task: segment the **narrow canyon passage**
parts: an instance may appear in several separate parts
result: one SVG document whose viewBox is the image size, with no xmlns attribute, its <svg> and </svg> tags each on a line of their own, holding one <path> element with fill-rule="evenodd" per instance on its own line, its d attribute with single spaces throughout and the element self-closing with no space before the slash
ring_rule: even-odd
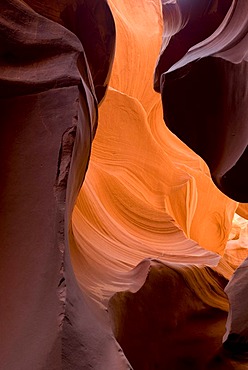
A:
<svg viewBox="0 0 248 370">
<path fill-rule="evenodd" d="M 234 212 L 242 206 L 221 193 L 212 182 L 209 170 L 204 161 L 167 129 L 164 123 L 160 95 L 153 90 L 153 73 L 160 47 L 163 23 L 159 2 L 132 5 L 127 2 L 109 1 L 116 25 L 116 52 L 107 94 L 99 110 L 99 123 L 92 147 L 89 167 L 73 213 L 72 225 L 76 243 L 71 250 L 72 261 L 79 284 L 95 300 L 109 308 L 115 335 L 134 369 L 242 369 L 246 364 L 233 363 L 221 347 L 226 328 L 228 301 L 224 289 L 234 271 L 247 256 L 247 232 L 241 247 L 240 227 L 232 223 Z M 178 267 L 184 277 L 184 284 L 180 284 L 177 277 L 171 281 L 166 268 L 168 262 L 176 272 Z M 163 270 L 161 281 L 151 277 L 152 271 Z M 211 266 L 213 275 L 206 272 L 203 266 Z M 178 325 L 173 323 L 174 315 L 178 316 Z M 193 272 L 190 278 L 187 272 L 187 266 Z M 178 93 L 175 92 L 174 101 L 176 107 Z M 171 290 L 175 290 L 176 297 L 171 297 Z M 165 31 L 169 20 L 165 18 Z M 186 306 L 187 310 L 181 310 L 180 306 Z M 190 308 L 188 301 L 193 302 Z"/>
<path fill-rule="evenodd" d="M 1 232 L 0 261 L 0 369 L 11 370 L 248 370 L 248 253 L 247 122 L 248 0 L 63 0 L 2 0 L 0 6 L 0 90 L 1 144 L 0 221 Z"/>
</svg>

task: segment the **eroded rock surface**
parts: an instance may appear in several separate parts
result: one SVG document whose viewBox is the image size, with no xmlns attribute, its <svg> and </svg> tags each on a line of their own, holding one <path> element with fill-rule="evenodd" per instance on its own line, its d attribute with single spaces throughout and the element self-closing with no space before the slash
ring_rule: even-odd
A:
<svg viewBox="0 0 248 370">
<path fill-rule="evenodd" d="M 1 227 L 0 276 L 1 344 L 0 367 L 6 370 L 98 370 L 206 369 L 247 370 L 247 306 L 245 298 L 247 287 L 247 221 L 234 218 L 235 212 L 247 220 L 247 202 L 247 188 L 245 170 L 247 163 L 247 0 L 209 1 L 170 1 L 92 0 L 41 1 L 37 0 L 2 0 L 0 6 L 0 80 L 1 154 L 0 213 Z"/>
<path fill-rule="evenodd" d="M 1 299 L 1 342 L 0 367 L 5 370 L 72 369 L 126 369 L 130 367 L 112 333 L 102 320 L 97 321 L 83 292 L 79 289 L 71 266 L 68 245 L 68 232 L 70 225 L 70 217 L 74 202 L 85 175 L 89 158 L 91 143 L 97 124 L 97 97 L 100 101 L 105 90 L 114 50 L 115 34 L 112 16 L 105 1 L 98 10 L 101 21 L 109 23 L 106 27 L 108 42 L 103 42 L 107 52 L 101 48 L 101 38 L 96 36 L 100 56 L 87 59 L 87 49 L 79 37 L 63 24 L 57 2 L 44 4 L 40 2 L 4 1 L 0 4 L 1 46 L 0 56 L 1 126 L 1 250 L 0 269 Z M 92 2 L 68 2 L 62 5 L 70 8 L 68 24 L 80 28 L 80 4 L 92 10 Z M 103 26 L 99 20 L 88 25 L 92 33 Z M 96 73 L 97 65 L 103 66 L 100 75 Z M 105 32 L 101 30 L 101 37 L 105 39 Z"/>
</svg>

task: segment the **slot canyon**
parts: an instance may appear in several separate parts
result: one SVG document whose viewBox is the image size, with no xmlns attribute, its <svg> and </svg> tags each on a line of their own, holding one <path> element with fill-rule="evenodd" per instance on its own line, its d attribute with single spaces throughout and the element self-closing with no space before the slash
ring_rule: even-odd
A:
<svg viewBox="0 0 248 370">
<path fill-rule="evenodd" d="M 0 120 L 1 139 L 0 226 L 0 370 L 248 370 L 248 173 L 248 0 L 0 0 Z"/>
</svg>

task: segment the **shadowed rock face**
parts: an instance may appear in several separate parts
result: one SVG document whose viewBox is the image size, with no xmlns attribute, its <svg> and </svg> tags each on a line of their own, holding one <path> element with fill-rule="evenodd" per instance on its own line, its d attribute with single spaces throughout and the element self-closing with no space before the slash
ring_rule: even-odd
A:
<svg viewBox="0 0 248 370">
<path fill-rule="evenodd" d="M 187 271 L 183 272 L 154 261 L 151 268 L 145 284 L 137 293 L 124 292 L 118 293 L 110 300 L 109 309 L 115 319 L 113 325 L 115 334 L 124 351 L 135 369 L 211 369 L 233 369 L 229 361 L 223 359 L 216 360 L 221 347 L 222 337 L 225 331 L 226 313 L 208 306 L 194 294 L 194 290 L 185 284 L 187 280 Z M 217 274 L 212 280 L 213 286 L 217 284 L 224 286 Z M 206 284 L 205 291 L 209 290 Z"/>
<path fill-rule="evenodd" d="M 247 122 L 247 107 L 246 84 L 248 73 L 248 63 L 244 61 L 237 65 L 219 58 L 207 57 L 167 74 L 164 79 L 162 96 L 164 111 L 164 118 L 171 130 L 207 162 L 214 181 L 221 191 L 237 201 L 247 202 L 247 182 L 242 173 L 247 164 L 247 139 L 248 135 Z"/>
<path fill-rule="evenodd" d="M 114 49 L 115 36 L 113 18 L 106 3 L 102 1 L 102 7 L 98 8 L 100 20 L 90 25 L 98 44 L 99 56 L 92 61 L 89 56 L 90 68 L 83 44 L 76 33 L 72 33 L 60 17 L 60 10 L 55 3 L 12 1 L 3 0 L 0 5 L 1 48 L 0 57 L 1 163 L 1 238 L 0 283 L 1 339 L 0 368 L 8 370 L 71 369 L 107 368 L 120 369 L 129 367 L 109 328 L 103 325 L 103 320 L 97 322 L 75 280 L 69 257 L 68 244 L 71 212 L 87 168 L 92 138 L 97 126 L 97 95 L 99 102 L 105 89 Z M 62 6 L 69 7 L 67 26 L 80 28 L 77 11 L 80 4 L 69 1 Z M 107 42 L 100 43 L 99 27 L 103 41 L 107 32 Z M 97 76 L 98 66 L 103 67 Z"/>
<path fill-rule="evenodd" d="M 241 16 L 247 9 L 247 1 L 201 1 L 201 7 L 194 0 L 189 7 L 184 1 L 178 1 L 175 5 L 164 3 L 165 25 L 165 32 L 169 33 L 166 16 L 169 12 L 171 6 L 178 7 L 179 32 L 172 36 L 167 47 L 161 53 L 156 69 L 155 88 L 162 93 L 165 123 L 182 140 L 205 160 L 209 167 L 214 182 L 223 193 L 240 202 L 248 202 L 247 190 L 248 186 L 247 180 L 243 175 L 243 170 L 247 165 L 247 146 L 248 142 L 247 109 L 248 104 L 247 85 L 247 36 L 248 24 L 246 18 Z M 235 21 L 240 18 L 240 22 Z"/>
<path fill-rule="evenodd" d="M 156 91 L 160 91 L 160 78 L 163 73 L 168 70 L 183 57 L 187 54 L 191 47 L 203 41 L 212 35 L 220 25 L 224 19 L 232 3 L 232 0 L 204 0 L 200 2 L 193 0 L 191 1 L 179 0 L 174 3 L 164 0 L 166 1 L 162 1 L 164 21 L 164 32 L 167 37 L 170 35 L 171 37 L 170 41 L 165 50 L 161 53 L 156 67 L 155 78 L 155 87 Z"/>
<path fill-rule="evenodd" d="M 1 140 L 0 224 L 1 232 L 0 263 L 0 291 L 1 333 L 0 368 L 6 370 L 100 370 L 211 369 L 240 370 L 247 369 L 247 259 L 248 234 L 246 221 L 232 221 L 235 212 L 247 219 L 247 204 L 236 201 L 247 202 L 247 185 L 244 170 L 247 166 L 247 1 L 161 1 L 111 0 L 107 1 L 83 0 L 2 0 L 0 6 L 0 94 Z"/>
</svg>

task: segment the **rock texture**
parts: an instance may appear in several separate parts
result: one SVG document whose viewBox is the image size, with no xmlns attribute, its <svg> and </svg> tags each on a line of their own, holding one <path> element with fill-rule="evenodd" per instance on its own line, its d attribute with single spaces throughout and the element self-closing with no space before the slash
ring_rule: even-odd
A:
<svg viewBox="0 0 248 370">
<path fill-rule="evenodd" d="M 115 36 L 113 18 L 105 1 L 97 9 L 101 22 L 92 19 L 89 28 L 97 38 L 99 54 L 93 61 L 90 56 L 86 57 L 87 48 L 76 34 L 69 31 L 69 26 L 81 29 L 80 6 L 84 7 L 83 15 L 89 19 L 86 9 L 92 10 L 93 2 L 64 2 L 63 6 L 69 8 L 67 28 L 60 17 L 61 9 L 57 8 L 57 2 L 23 2 L 18 0 L 4 1 L 0 4 L 1 46 L 0 60 L 1 126 L 1 246 L 0 273 L 1 293 L 1 336 L 0 367 L 5 370 L 74 369 L 127 369 L 129 365 L 109 328 L 101 321 L 97 321 L 83 293 L 79 289 L 71 266 L 68 247 L 68 234 L 71 212 L 88 164 L 91 143 L 97 123 L 97 97 L 99 102 L 105 90 L 114 50 Z M 103 67 L 97 76 L 98 65 Z M 103 26 L 104 21 L 108 23 L 108 27 Z M 101 34 L 103 43 L 97 34 Z"/>
<path fill-rule="evenodd" d="M 170 38 L 168 46 L 162 48 L 156 71 L 155 88 L 162 93 L 165 120 L 169 128 L 207 162 L 214 182 L 228 196 L 240 202 L 248 202 L 247 190 L 248 185 L 243 175 L 243 170 L 247 165 L 247 146 L 248 142 L 247 113 L 248 100 L 247 89 L 247 68 L 248 22 L 246 14 L 248 5 L 246 1 L 202 1 L 200 5 L 194 0 L 190 7 L 180 0 L 175 4 L 165 1 L 163 5 L 164 9 L 165 28 L 164 43 Z M 176 21 L 177 25 L 176 34 L 174 29 Z M 176 20 L 172 19 L 176 14 Z"/>
<path fill-rule="evenodd" d="M 247 202 L 247 177 L 244 177 L 244 170 L 247 166 L 247 146 L 248 142 L 247 107 L 248 98 L 247 91 L 247 70 L 248 34 L 247 1 L 203 1 L 200 5 L 193 1 L 190 7 L 185 6 L 184 2 L 178 1 L 174 4 L 164 1 L 163 8 L 165 26 L 164 43 L 157 65 L 155 77 L 155 88 L 162 93 L 164 116 L 167 126 L 180 138 L 205 160 L 209 167 L 212 178 L 219 189 L 228 196 L 240 202 Z M 226 290 L 230 299 L 231 307 L 228 319 L 226 338 L 228 338 L 226 347 L 238 352 L 247 352 L 247 337 L 243 333 L 247 331 L 246 304 L 238 304 L 237 296 L 241 297 L 246 289 L 245 276 L 246 261 L 236 272 Z M 238 209 L 239 214 L 247 218 L 246 205 L 240 205 Z M 245 278 L 240 285 L 242 274 Z"/>
<path fill-rule="evenodd" d="M 1 148 L 0 217 L 1 223 L 0 274 L 1 345 L 0 354 L 0 368 L 6 370 L 125 370 L 247 369 L 248 318 L 246 307 L 248 237 L 247 178 L 243 175 L 247 164 L 247 0 L 176 1 L 86 0 L 2 0 L 0 6 L 0 86 Z"/>
</svg>

